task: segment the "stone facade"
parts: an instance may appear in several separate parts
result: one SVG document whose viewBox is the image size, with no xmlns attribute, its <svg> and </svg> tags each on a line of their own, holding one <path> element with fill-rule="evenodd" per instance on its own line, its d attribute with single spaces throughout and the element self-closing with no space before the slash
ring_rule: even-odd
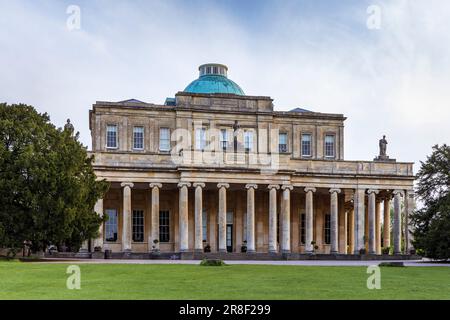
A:
<svg viewBox="0 0 450 320">
<path fill-rule="evenodd" d="M 411 237 L 406 223 L 414 205 L 412 163 L 391 161 L 344 161 L 344 116 L 340 114 L 329 114 L 298 110 L 287 112 L 274 111 L 272 98 L 229 94 L 209 94 L 177 92 L 174 104 L 158 105 L 136 101 L 114 102 L 96 102 L 90 112 L 90 127 L 92 138 L 92 153 L 95 157 L 95 171 L 99 179 L 105 179 L 111 183 L 110 189 L 94 208 L 100 214 L 115 215 L 101 229 L 101 238 L 94 241 L 95 246 L 115 252 L 200 252 L 208 245 L 212 252 L 241 252 L 243 245 L 248 253 L 327 253 L 355 254 L 364 248 L 368 254 L 381 254 L 381 248 L 392 245 L 394 253 L 409 252 Z M 392 240 L 387 229 L 381 230 L 381 218 L 388 220 L 391 201 L 394 209 Z M 169 148 L 161 148 L 164 128 L 169 128 L 171 141 Z M 402 221 L 401 210 L 405 210 L 406 220 Z"/>
</svg>

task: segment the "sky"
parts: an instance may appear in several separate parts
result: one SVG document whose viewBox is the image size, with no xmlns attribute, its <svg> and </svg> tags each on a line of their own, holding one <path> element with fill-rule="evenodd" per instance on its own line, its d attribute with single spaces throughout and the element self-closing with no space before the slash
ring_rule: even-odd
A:
<svg viewBox="0 0 450 320">
<path fill-rule="evenodd" d="M 299 107 L 319 112 L 344 114 L 347 118 L 345 122 L 345 160 L 372 160 L 378 153 L 378 141 L 384 133 L 389 141 L 387 154 L 398 161 L 415 162 L 416 173 L 434 144 L 450 143 L 450 1 L 443 0 L 389 1 L 249 1 L 184 0 L 112 1 L 44 1 L 0 0 L 0 102 L 32 104 L 39 112 L 48 112 L 54 125 L 61 126 L 70 118 L 85 145 L 92 145 L 87 114 L 96 101 L 119 101 L 133 98 L 152 103 L 163 103 L 166 97 L 173 97 L 198 76 L 198 65 L 210 62 L 224 63 L 229 67 L 228 76 L 242 87 L 247 95 L 260 95 L 273 97 L 275 110 L 284 111 Z M 73 11 L 66 12 L 72 4 L 79 8 L 79 28 L 73 26 Z"/>
</svg>

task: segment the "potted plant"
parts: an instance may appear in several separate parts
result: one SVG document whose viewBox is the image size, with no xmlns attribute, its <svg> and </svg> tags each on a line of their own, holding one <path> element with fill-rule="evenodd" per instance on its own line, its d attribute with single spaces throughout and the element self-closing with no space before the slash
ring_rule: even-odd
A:
<svg viewBox="0 0 450 320">
<path fill-rule="evenodd" d="M 416 254 L 416 250 L 414 249 L 410 249 L 409 253 L 412 255 L 415 255 Z"/>
<path fill-rule="evenodd" d="M 311 241 L 312 248 L 313 250 L 312 249 L 312 254 L 314 254 L 317 252 L 315 251 L 319 249 L 319 248 L 318 244 L 317 246 L 315 241 Z"/>
<path fill-rule="evenodd" d="M 361 248 L 360 250 L 359 248 L 359 254 L 361 255 L 365 255 L 366 253 L 366 249 L 365 248 Z"/>
<path fill-rule="evenodd" d="M 158 239 L 154 239 L 153 241 L 152 250 L 153 253 L 159 253 L 160 249 L 159 251 L 158 245 L 159 241 Z"/>
<path fill-rule="evenodd" d="M 98 246 L 94 247 L 94 252 L 92 254 L 92 258 L 95 259 L 102 259 L 104 258 L 104 254 L 102 252 L 102 248 L 101 246 Z"/>
<path fill-rule="evenodd" d="M 246 253 L 247 251 L 247 241 L 245 240 L 244 239 L 243 244 L 241 247 L 241 251 L 242 253 Z"/>
<path fill-rule="evenodd" d="M 204 252 L 207 253 L 211 252 L 211 246 L 208 244 L 207 243 L 204 247 Z M 206 242 L 205 240 L 204 242 Z"/>
<path fill-rule="evenodd" d="M 385 255 L 389 255 L 390 249 L 389 247 L 383 247 L 382 250 L 382 254 Z"/>
</svg>

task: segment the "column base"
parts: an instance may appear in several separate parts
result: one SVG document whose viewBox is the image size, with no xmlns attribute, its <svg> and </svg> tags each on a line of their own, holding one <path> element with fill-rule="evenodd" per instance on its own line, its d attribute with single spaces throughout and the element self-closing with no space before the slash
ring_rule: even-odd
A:
<svg viewBox="0 0 450 320">
<path fill-rule="evenodd" d="M 218 252 L 222 254 L 226 254 L 227 252 L 227 250 L 225 249 L 219 249 Z"/>
<path fill-rule="evenodd" d="M 256 250 L 247 250 L 247 252 L 245 253 L 250 254 L 255 254 L 256 252 Z"/>
<path fill-rule="evenodd" d="M 291 250 L 281 250 L 282 255 L 283 254 L 287 254 L 291 253 Z"/>
<path fill-rule="evenodd" d="M 275 249 L 271 249 L 273 250 L 269 250 L 268 253 L 271 254 L 276 254 L 279 252 Z"/>
<path fill-rule="evenodd" d="M 335 254 L 339 254 L 339 251 L 330 251 L 330 254 L 337 255 Z"/>
<path fill-rule="evenodd" d="M 195 248 L 194 253 L 204 253 L 204 249 L 196 249 Z"/>
</svg>

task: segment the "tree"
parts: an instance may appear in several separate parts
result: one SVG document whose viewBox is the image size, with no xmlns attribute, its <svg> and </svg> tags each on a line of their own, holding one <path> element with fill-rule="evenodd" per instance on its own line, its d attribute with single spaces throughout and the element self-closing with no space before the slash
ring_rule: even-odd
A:
<svg viewBox="0 0 450 320">
<path fill-rule="evenodd" d="M 97 200 L 103 196 L 109 186 L 106 181 L 97 181 L 92 165 L 93 157 L 88 157 L 86 148 L 78 141 L 79 133 L 74 134 L 74 130 L 70 122 L 63 128 L 56 128 L 46 113 L 40 114 L 31 106 L 22 104 L 10 105 L 3 103 L 0 107 L 0 247 L 10 248 L 14 252 L 23 246 L 24 241 L 31 241 L 32 251 L 42 250 L 49 244 L 66 244 L 77 250 L 83 241 L 97 236 L 99 227 L 103 220 L 93 209 Z"/>
<path fill-rule="evenodd" d="M 448 259 L 450 256 L 450 191 L 450 147 L 445 144 L 441 146 L 435 145 L 432 153 L 425 162 L 421 162 L 421 167 L 417 175 L 418 185 L 416 192 L 417 196 L 423 203 L 423 208 L 416 210 L 412 216 L 412 222 L 414 226 L 414 245 L 416 249 L 423 251 L 425 256 L 435 259 Z"/>
</svg>

